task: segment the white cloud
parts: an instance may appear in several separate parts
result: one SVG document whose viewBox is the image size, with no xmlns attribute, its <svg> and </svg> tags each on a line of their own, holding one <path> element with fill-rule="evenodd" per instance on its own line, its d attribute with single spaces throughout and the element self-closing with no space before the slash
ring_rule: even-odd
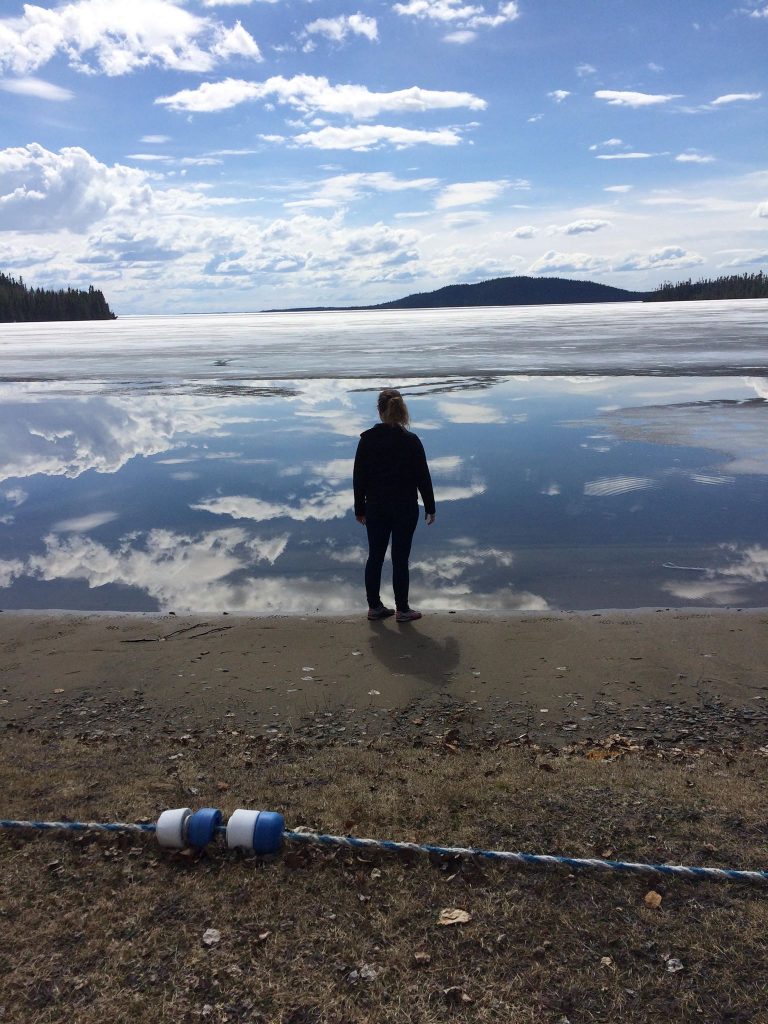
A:
<svg viewBox="0 0 768 1024">
<path fill-rule="evenodd" d="M 74 94 L 70 90 L 34 77 L 25 77 L 13 79 L 0 79 L 0 89 L 14 94 L 33 97 L 39 99 L 57 102 L 64 102 L 73 98 Z"/>
<path fill-rule="evenodd" d="M 465 92 L 429 90 L 416 86 L 391 92 L 372 92 L 366 86 L 351 84 L 331 85 L 327 78 L 308 75 L 298 75 L 288 79 L 282 76 L 274 76 L 262 82 L 249 81 L 229 78 L 218 82 L 204 83 L 195 89 L 182 90 L 172 95 L 156 98 L 155 103 L 177 110 L 195 112 L 213 112 L 228 109 L 247 101 L 268 100 L 289 105 L 305 114 L 320 112 L 344 115 L 359 119 L 371 118 L 386 112 L 418 113 L 433 110 L 441 110 L 463 107 L 474 110 L 485 110 L 486 102 L 473 94 Z"/>
<path fill-rule="evenodd" d="M 764 218 L 768 217 L 768 201 L 758 204 L 758 207 L 754 211 L 753 215 L 757 217 Z"/>
<path fill-rule="evenodd" d="M 598 90 L 593 94 L 597 98 L 607 101 L 611 105 L 638 108 L 646 106 L 663 104 L 675 99 L 680 98 L 680 94 L 649 94 L 640 92 L 607 90 Z"/>
<path fill-rule="evenodd" d="M 376 19 L 358 12 L 351 15 L 342 15 L 335 18 L 320 18 L 306 25 L 304 32 L 309 35 L 321 35 L 335 42 L 341 43 L 350 35 L 360 35 L 372 41 L 378 40 L 378 29 Z"/>
<path fill-rule="evenodd" d="M 122 75 L 152 64 L 179 71 L 207 72 L 213 68 L 218 58 L 236 53 L 257 58 L 258 47 L 241 25 L 229 30 L 210 19 L 192 14 L 171 0 L 75 0 L 50 9 L 27 3 L 21 17 L 0 19 L 0 67 L 24 75 L 42 66 L 59 54 L 64 54 L 70 65 L 82 72 L 101 72 L 111 76 Z"/>
<path fill-rule="evenodd" d="M 626 193 L 632 190 L 633 186 L 629 185 L 616 185 L 612 186 L 608 186 L 603 189 L 607 192 L 622 193 Z"/>
<path fill-rule="evenodd" d="M 140 138 L 141 143 L 152 144 L 164 144 L 171 141 L 171 137 L 166 135 L 145 135 Z"/>
<path fill-rule="evenodd" d="M 294 505 L 283 502 L 271 502 L 248 496 L 233 495 L 216 497 L 190 506 L 194 510 L 207 511 L 215 515 L 228 515 L 235 519 L 247 519 L 261 522 L 274 519 L 287 518 L 300 522 L 311 520 L 325 521 L 345 517 L 354 506 L 352 490 L 337 491 L 323 489 Z"/>
<path fill-rule="evenodd" d="M 490 405 L 472 402 L 455 400 L 437 402 L 438 409 L 441 415 L 450 422 L 458 424 L 494 424 L 506 422 L 506 418 L 501 411 Z"/>
<path fill-rule="evenodd" d="M 243 27 L 239 20 L 232 28 L 219 27 L 216 32 L 216 38 L 211 48 L 211 52 L 217 57 L 225 61 L 228 57 L 235 56 L 247 57 L 257 61 L 263 60 L 259 47 L 250 34 Z"/>
<path fill-rule="evenodd" d="M 408 2 L 394 4 L 392 9 L 398 14 L 422 20 L 428 20 L 446 25 L 450 24 L 462 29 L 473 29 L 483 27 L 495 28 L 517 19 L 520 13 L 517 2 L 500 2 L 495 13 L 490 13 L 483 5 L 467 3 L 462 0 L 408 0 Z"/>
<path fill-rule="evenodd" d="M 660 154 L 637 151 L 632 152 L 628 152 L 611 154 L 598 154 L 596 159 L 603 160 L 643 159 L 651 158 Z"/>
<path fill-rule="evenodd" d="M 284 204 L 287 208 L 335 208 L 342 204 L 352 202 L 372 193 L 395 193 L 407 190 L 425 191 L 434 188 L 440 183 L 435 178 L 403 179 L 398 178 L 390 172 L 370 172 L 339 175 L 323 180 L 307 198 L 289 201 Z"/>
<path fill-rule="evenodd" d="M 704 155 L 694 152 L 687 152 L 676 155 L 675 159 L 676 162 L 687 163 L 706 164 L 714 162 L 715 158 L 712 156 Z"/>
<path fill-rule="evenodd" d="M 29 494 L 20 487 L 14 487 L 5 490 L 2 494 L 6 501 L 13 505 L 14 507 L 18 507 L 26 501 Z"/>
<path fill-rule="evenodd" d="M 752 93 L 735 93 L 722 95 L 711 101 L 710 106 L 720 106 L 738 102 L 759 100 L 762 96 L 762 92 L 756 92 Z"/>
<path fill-rule="evenodd" d="M 610 138 L 600 143 L 590 145 L 589 150 L 591 151 L 595 151 L 599 149 L 612 149 L 624 146 L 623 140 L 616 138 Z"/>
<path fill-rule="evenodd" d="M 456 183 L 445 187 L 435 200 L 435 209 L 445 209 L 487 203 L 499 197 L 508 187 L 510 183 L 504 179 L 497 181 L 481 181 Z"/>
<path fill-rule="evenodd" d="M 521 225 L 510 232 L 510 237 L 526 239 L 532 238 L 537 234 L 537 229 L 531 225 Z"/>
<path fill-rule="evenodd" d="M 697 253 L 691 252 L 680 246 L 667 246 L 662 248 L 645 253 L 631 254 L 619 259 L 614 262 L 612 269 L 619 272 L 643 270 L 685 268 L 699 265 L 704 262 L 704 258 Z"/>
<path fill-rule="evenodd" d="M 582 63 L 576 66 L 576 74 L 580 77 L 586 77 L 596 73 L 597 69 L 592 65 L 588 63 Z"/>
<path fill-rule="evenodd" d="M 532 263 L 527 272 L 534 274 L 559 273 L 601 273 L 608 269 L 606 261 L 603 257 L 595 256 L 585 253 L 564 253 L 553 250 L 549 250 L 541 257 Z"/>
<path fill-rule="evenodd" d="M 596 232 L 604 228 L 613 226 L 610 221 L 598 219 L 580 219 L 561 226 L 553 226 L 552 230 L 556 232 L 568 235 L 573 235 Z"/>
<path fill-rule="evenodd" d="M 51 529 L 53 533 L 61 533 L 65 532 L 80 533 L 84 533 L 109 523 L 118 518 L 118 513 L 110 512 L 93 513 L 80 517 L 66 520 L 62 520 L 54 524 Z"/>
<path fill-rule="evenodd" d="M 559 89 L 550 92 L 547 94 L 549 98 L 551 98 L 558 104 L 564 101 L 572 93 L 566 90 Z"/>
<path fill-rule="evenodd" d="M 419 144 L 425 144 L 443 146 L 454 146 L 461 143 L 461 135 L 458 128 L 446 128 L 434 130 L 420 130 L 381 125 L 363 125 L 343 127 L 327 127 L 319 130 L 302 133 L 293 137 L 293 144 L 302 147 L 311 147 L 326 150 L 336 149 L 341 150 L 366 151 L 387 145 L 391 145 L 398 149 L 406 148 Z"/>
<path fill-rule="evenodd" d="M 443 37 L 443 41 L 460 45 L 465 45 L 474 41 L 477 37 L 477 33 L 475 31 L 463 29 L 448 33 Z"/>
<path fill-rule="evenodd" d="M 50 231 L 62 228 L 81 230 L 108 214 L 133 211 L 140 205 L 147 205 L 152 195 L 146 172 L 118 165 L 107 167 L 80 147 L 69 147 L 54 153 L 33 142 L 29 146 L 0 150 L 0 230 Z"/>
</svg>

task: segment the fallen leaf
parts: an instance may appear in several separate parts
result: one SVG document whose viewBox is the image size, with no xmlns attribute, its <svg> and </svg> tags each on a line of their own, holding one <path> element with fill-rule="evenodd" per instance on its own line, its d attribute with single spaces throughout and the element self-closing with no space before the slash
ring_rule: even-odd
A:
<svg viewBox="0 0 768 1024">
<path fill-rule="evenodd" d="M 644 904 L 650 908 L 657 909 L 661 905 L 663 897 L 659 893 L 654 890 L 650 890 L 644 897 Z"/>
<path fill-rule="evenodd" d="M 225 792 L 230 788 L 229 784 L 223 781 L 216 782 L 216 787 L 219 792 Z"/>
<path fill-rule="evenodd" d="M 425 951 L 418 951 L 414 953 L 413 959 L 415 966 L 425 966 L 430 964 L 432 959 L 430 954 Z"/>
<path fill-rule="evenodd" d="M 666 961 L 666 966 L 667 972 L 672 973 L 676 973 L 684 969 L 684 965 L 679 959 L 675 958 L 671 958 Z"/>
<path fill-rule="evenodd" d="M 445 908 L 440 911 L 437 924 L 441 926 L 447 926 L 468 923 L 471 919 L 472 915 L 465 910 L 452 908 Z"/>
<path fill-rule="evenodd" d="M 602 956 L 600 962 L 602 966 L 608 967 L 613 965 L 613 959 L 609 956 Z"/>
<path fill-rule="evenodd" d="M 221 934 L 219 930 L 212 928 L 208 928 L 203 934 L 202 941 L 205 946 L 210 948 L 217 945 L 221 939 Z"/>
<path fill-rule="evenodd" d="M 448 1002 L 455 1004 L 467 1004 L 473 1002 L 472 997 L 467 994 L 460 986 L 452 986 L 443 990 L 443 993 Z"/>
<path fill-rule="evenodd" d="M 64 688 L 57 688 L 52 691 L 55 694 L 60 694 L 65 692 Z"/>
</svg>

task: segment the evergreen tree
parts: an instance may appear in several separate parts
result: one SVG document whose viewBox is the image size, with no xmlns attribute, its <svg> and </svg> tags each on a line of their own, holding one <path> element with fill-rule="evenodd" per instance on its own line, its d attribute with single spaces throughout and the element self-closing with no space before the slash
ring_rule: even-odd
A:
<svg viewBox="0 0 768 1024">
<path fill-rule="evenodd" d="M 90 286 L 87 291 L 74 289 L 47 290 L 40 288 L 28 288 L 21 277 L 17 280 L 0 272 L 0 322 L 51 321 L 63 321 L 105 319 L 115 319 L 101 291 Z"/>
</svg>

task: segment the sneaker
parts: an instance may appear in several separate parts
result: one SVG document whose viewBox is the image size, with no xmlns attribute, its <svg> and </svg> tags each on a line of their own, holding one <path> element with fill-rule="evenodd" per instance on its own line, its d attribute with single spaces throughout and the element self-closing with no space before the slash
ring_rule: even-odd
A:
<svg viewBox="0 0 768 1024">
<path fill-rule="evenodd" d="M 386 607 L 382 604 L 375 608 L 369 608 L 367 616 L 369 620 L 380 620 L 391 616 L 394 614 L 394 610 Z"/>
<path fill-rule="evenodd" d="M 408 610 L 402 611 L 398 610 L 396 613 L 396 622 L 408 622 L 420 619 L 422 616 L 421 612 L 409 608 Z"/>
</svg>

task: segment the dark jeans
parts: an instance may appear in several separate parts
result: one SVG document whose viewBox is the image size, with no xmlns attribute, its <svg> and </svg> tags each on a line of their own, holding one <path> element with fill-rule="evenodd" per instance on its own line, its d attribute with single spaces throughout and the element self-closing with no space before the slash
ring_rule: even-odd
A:
<svg viewBox="0 0 768 1024">
<path fill-rule="evenodd" d="M 365 569 L 365 579 L 366 593 L 369 607 L 374 608 L 381 604 L 380 589 L 382 568 L 390 538 L 392 542 L 391 552 L 395 601 L 398 611 L 408 610 L 409 576 L 408 562 L 414 532 L 418 521 L 419 511 L 418 505 L 402 507 L 394 506 L 366 511 L 366 525 L 369 547 L 369 554 Z"/>
</svg>

